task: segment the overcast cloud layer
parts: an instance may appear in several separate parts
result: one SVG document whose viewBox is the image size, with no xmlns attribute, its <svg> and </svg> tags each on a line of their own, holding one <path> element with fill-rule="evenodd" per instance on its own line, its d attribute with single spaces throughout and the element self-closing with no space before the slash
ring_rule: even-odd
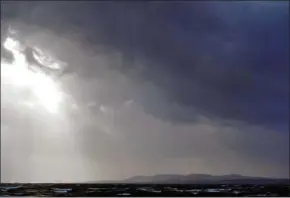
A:
<svg viewBox="0 0 290 198">
<path fill-rule="evenodd" d="M 289 178 L 289 19 L 289 2 L 182 2 L 13 2 L 1 2 L 1 45 L 5 39 L 9 25 L 17 30 L 20 40 L 31 46 L 38 46 L 69 66 L 69 72 L 58 80 L 66 94 L 70 96 L 70 101 L 64 104 L 64 113 L 57 115 L 50 115 L 39 110 L 32 110 L 18 105 L 24 95 L 16 90 L 12 98 L 10 90 L 1 85 L 1 181 L 55 182 L 62 181 L 72 182 L 111 179 L 124 179 L 131 176 L 176 173 L 240 174 L 244 175 Z M 14 59 L 1 51 L 1 59 Z"/>
</svg>

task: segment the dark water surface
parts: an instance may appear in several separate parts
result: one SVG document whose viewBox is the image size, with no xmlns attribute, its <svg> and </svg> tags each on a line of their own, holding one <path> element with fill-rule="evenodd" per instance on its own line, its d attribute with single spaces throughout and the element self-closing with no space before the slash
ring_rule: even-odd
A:
<svg viewBox="0 0 290 198">
<path fill-rule="evenodd" d="M 187 197 L 192 196 L 276 196 L 283 196 L 285 197 L 290 195 L 289 191 L 290 187 L 289 185 L 191 185 L 153 184 L 81 184 L 2 184 L 0 186 L 0 196 L 34 196 L 41 197 L 39 196 L 50 197 L 76 197 L 89 196 L 93 197 L 104 196 L 146 196 L 151 196 L 156 197 L 161 196 L 172 197 L 176 196 L 180 197 L 185 196 Z"/>
</svg>

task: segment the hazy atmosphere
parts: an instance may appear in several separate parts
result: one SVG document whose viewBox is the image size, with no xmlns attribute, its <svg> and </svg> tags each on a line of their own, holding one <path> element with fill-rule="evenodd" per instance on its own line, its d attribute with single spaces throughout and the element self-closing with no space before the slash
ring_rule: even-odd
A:
<svg viewBox="0 0 290 198">
<path fill-rule="evenodd" d="M 122 179 L 138 175 L 203 173 L 216 175 L 229 174 L 282 178 L 289 178 L 289 2 L 215 2 L 211 1 L 203 2 L 194 1 L 182 2 L 124 2 L 72 2 L 5 2 L 1 1 L 1 182 L 79 182 Z"/>
</svg>

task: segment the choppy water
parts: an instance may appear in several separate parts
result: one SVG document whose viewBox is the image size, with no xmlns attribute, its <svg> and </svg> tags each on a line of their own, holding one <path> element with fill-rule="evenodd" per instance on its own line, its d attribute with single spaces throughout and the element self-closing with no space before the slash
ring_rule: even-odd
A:
<svg viewBox="0 0 290 198">
<path fill-rule="evenodd" d="M 152 196 L 156 197 L 161 196 L 176 196 L 180 197 L 185 196 L 187 197 L 192 196 L 274 196 L 288 196 L 290 195 L 289 191 L 290 187 L 289 185 L 160 185 L 120 184 L 0 184 L 0 196 L 31 196 L 54 197 L 71 197 L 69 196 L 77 197 L 88 196 L 92 197 L 105 196 L 126 196 L 124 197 L 133 196 Z"/>
</svg>

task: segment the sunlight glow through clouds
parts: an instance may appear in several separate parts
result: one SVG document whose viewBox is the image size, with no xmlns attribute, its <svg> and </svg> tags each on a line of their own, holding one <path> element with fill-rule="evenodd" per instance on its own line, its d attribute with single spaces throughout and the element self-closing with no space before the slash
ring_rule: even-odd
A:
<svg viewBox="0 0 290 198">
<path fill-rule="evenodd" d="M 2 86 L 9 85 L 24 91 L 28 91 L 32 92 L 35 98 L 33 101 L 24 102 L 23 104 L 27 103 L 32 104 L 38 104 L 45 108 L 48 112 L 53 113 L 58 113 L 60 104 L 63 100 L 63 94 L 60 89 L 58 85 L 51 76 L 46 75 L 43 71 L 33 71 L 28 68 L 28 64 L 24 55 L 21 51 L 21 47 L 19 43 L 11 38 L 7 38 L 3 46 L 8 50 L 12 52 L 14 57 L 14 60 L 12 64 L 2 61 L 1 62 L 1 70 Z"/>
</svg>

